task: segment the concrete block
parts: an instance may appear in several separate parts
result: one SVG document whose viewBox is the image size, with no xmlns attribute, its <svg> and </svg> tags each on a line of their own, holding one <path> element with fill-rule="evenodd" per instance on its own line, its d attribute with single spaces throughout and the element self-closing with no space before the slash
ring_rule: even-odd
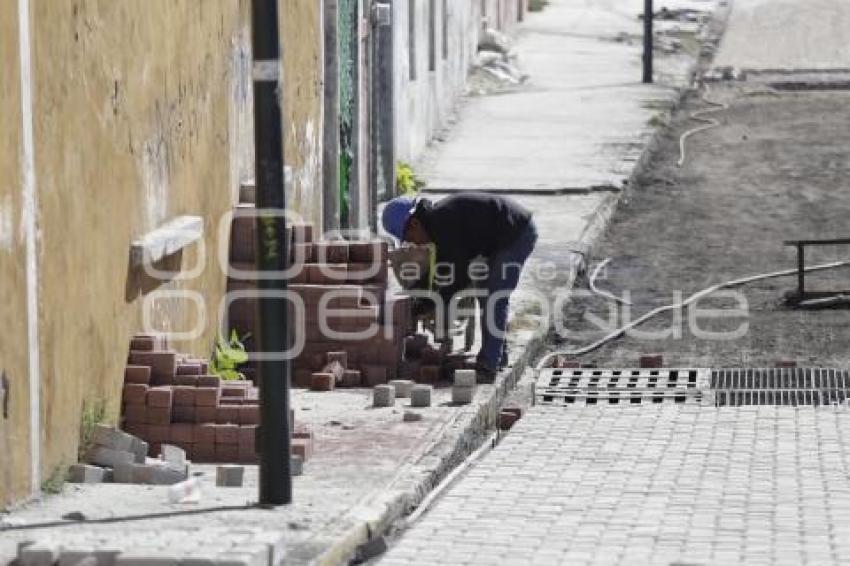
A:
<svg viewBox="0 0 850 566">
<path fill-rule="evenodd" d="M 405 422 L 418 422 L 422 420 L 424 416 L 420 413 L 415 411 L 406 410 L 404 413 L 403 420 Z"/>
<path fill-rule="evenodd" d="M 181 471 L 185 471 L 187 464 L 186 454 L 185 450 L 171 444 L 163 444 L 161 447 L 161 458 L 166 466 L 175 470 Z"/>
<path fill-rule="evenodd" d="M 476 374 L 475 370 L 467 369 L 459 369 L 454 371 L 454 386 L 459 387 L 474 387 L 476 384 Z"/>
<path fill-rule="evenodd" d="M 221 465 L 216 467 L 216 487 L 242 487 L 244 478 L 244 467 L 239 465 Z"/>
<path fill-rule="evenodd" d="M 139 464 L 134 463 L 120 463 L 113 468 L 113 483 L 126 484 L 135 483 L 134 476 L 135 467 Z"/>
<path fill-rule="evenodd" d="M 131 451 L 134 437 L 113 427 L 99 424 L 93 428 L 92 435 L 92 442 L 97 445 L 121 451 L 127 452 Z"/>
<path fill-rule="evenodd" d="M 21 566 L 53 566 L 58 559 L 60 553 L 58 548 L 52 545 L 41 543 L 37 543 L 19 548 L 17 563 Z"/>
<path fill-rule="evenodd" d="M 394 405 L 395 399 L 395 389 L 390 385 L 376 385 L 373 390 L 373 403 L 374 407 L 390 407 Z"/>
<path fill-rule="evenodd" d="M 293 438 L 291 441 L 291 445 L 292 455 L 300 456 L 304 461 L 308 461 L 312 456 L 314 448 L 314 444 L 312 439 L 304 438 Z"/>
<path fill-rule="evenodd" d="M 419 408 L 429 407 L 431 406 L 431 402 L 433 387 L 430 385 L 418 384 L 413 387 L 410 392 L 411 406 Z"/>
<path fill-rule="evenodd" d="M 174 423 L 189 424 L 194 424 L 196 420 L 196 407 L 192 406 L 183 406 L 175 405 L 172 409 L 172 418 Z"/>
<path fill-rule="evenodd" d="M 457 404 L 467 404 L 471 403 L 474 397 L 475 387 L 460 387 L 454 386 L 452 389 L 452 403 Z"/>
<path fill-rule="evenodd" d="M 134 463 L 136 457 L 132 452 L 116 450 L 102 446 L 93 446 L 87 453 L 85 459 L 87 463 L 99 466 L 113 468 L 123 463 Z"/>
<path fill-rule="evenodd" d="M 176 558 L 166 550 L 152 550 L 147 551 L 141 550 L 136 550 L 128 552 L 122 552 L 115 560 L 115 566 L 179 566 L 180 560 Z"/>
<path fill-rule="evenodd" d="M 299 476 L 303 475 L 303 471 L 304 461 L 302 457 L 298 455 L 292 455 L 290 461 L 290 470 L 292 476 Z"/>
<path fill-rule="evenodd" d="M 133 444 L 130 451 L 134 454 L 134 461 L 137 463 L 144 463 L 146 459 L 149 450 L 149 446 L 147 442 L 138 438 L 134 437 Z"/>
<path fill-rule="evenodd" d="M 187 476 L 186 470 L 175 470 L 168 466 L 160 466 L 154 465 L 150 471 L 150 479 L 149 483 L 156 485 L 171 485 L 186 480 Z M 137 470 L 140 470 L 143 466 L 147 468 L 147 465 L 137 465 Z"/>
<path fill-rule="evenodd" d="M 105 469 L 101 467 L 78 463 L 70 466 L 68 474 L 68 481 L 71 483 L 85 483 L 89 484 L 98 483 L 103 483 L 105 480 Z"/>
<path fill-rule="evenodd" d="M 393 380 L 388 384 L 395 389 L 395 393 L 396 397 L 401 398 L 410 398 L 410 393 L 415 384 L 415 382 L 411 380 Z"/>
<path fill-rule="evenodd" d="M 131 352 L 129 361 L 131 365 L 143 366 L 147 366 L 151 368 L 151 382 L 155 384 L 164 384 L 173 382 L 176 371 L 176 352 Z"/>
</svg>

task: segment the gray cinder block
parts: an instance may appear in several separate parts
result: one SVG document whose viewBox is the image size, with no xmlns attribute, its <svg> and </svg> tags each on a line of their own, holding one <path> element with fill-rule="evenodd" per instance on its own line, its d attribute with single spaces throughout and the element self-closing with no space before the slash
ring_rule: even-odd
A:
<svg viewBox="0 0 850 566">
<path fill-rule="evenodd" d="M 244 467 L 239 465 L 221 465 L 216 468 L 216 485 L 219 487 L 240 487 L 243 485 L 244 473 Z"/>
<path fill-rule="evenodd" d="M 459 369 L 454 372 L 454 386 L 459 387 L 475 387 L 476 383 L 476 374 L 475 370 L 463 369 Z"/>
<path fill-rule="evenodd" d="M 419 408 L 429 407 L 431 406 L 431 402 L 433 387 L 429 385 L 420 384 L 415 386 L 411 390 L 410 398 L 411 400 L 411 406 Z"/>
<path fill-rule="evenodd" d="M 69 468 L 68 481 L 72 483 L 103 483 L 106 479 L 106 470 L 101 467 L 85 464 L 74 464 Z"/>
<path fill-rule="evenodd" d="M 376 385 L 373 390 L 373 403 L 375 407 L 389 407 L 394 405 L 395 399 L 395 389 L 390 385 Z"/>
</svg>

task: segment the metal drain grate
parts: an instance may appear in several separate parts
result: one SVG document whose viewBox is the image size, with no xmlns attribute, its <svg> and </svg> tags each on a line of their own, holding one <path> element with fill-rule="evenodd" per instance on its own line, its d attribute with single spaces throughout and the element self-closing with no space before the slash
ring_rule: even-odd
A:
<svg viewBox="0 0 850 566">
<path fill-rule="evenodd" d="M 535 402 L 542 405 L 607 404 L 687 403 L 702 402 L 703 393 L 709 386 L 709 370 L 693 369 L 555 369 L 549 368 L 541 371 L 535 386 Z"/>
<path fill-rule="evenodd" d="M 713 399 L 715 406 L 773 405 L 796 406 L 841 405 L 850 395 L 850 371 L 825 368 L 767 368 L 765 369 L 719 369 L 711 372 L 711 386 Z"/>
</svg>

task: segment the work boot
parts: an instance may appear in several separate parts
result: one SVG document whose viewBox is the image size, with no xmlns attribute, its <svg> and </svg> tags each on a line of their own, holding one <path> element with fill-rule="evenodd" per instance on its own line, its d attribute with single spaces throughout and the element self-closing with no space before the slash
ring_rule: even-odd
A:
<svg viewBox="0 0 850 566">
<path fill-rule="evenodd" d="M 482 364 L 478 363 L 476 366 L 476 382 L 479 384 L 493 384 L 497 375 L 497 371 Z"/>
</svg>

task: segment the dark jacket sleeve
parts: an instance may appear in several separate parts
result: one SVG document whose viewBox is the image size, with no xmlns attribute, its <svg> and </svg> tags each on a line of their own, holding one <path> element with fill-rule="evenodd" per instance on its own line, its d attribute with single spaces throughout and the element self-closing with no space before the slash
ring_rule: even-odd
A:
<svg viewBox="0 0 850 566">
<path fill-rule="evenodd" d="M 453 253 L 449 250 L 443 250 L 437 249 L 437 270 L 435 280 L 435 289 L 440 295 L 446 308 L 448 308 L 451 300 L 457 293 L 467 288 L 470 284 L 469 273 L 469 267 L 472 259 L 459 254 Z"/>
</svg>

